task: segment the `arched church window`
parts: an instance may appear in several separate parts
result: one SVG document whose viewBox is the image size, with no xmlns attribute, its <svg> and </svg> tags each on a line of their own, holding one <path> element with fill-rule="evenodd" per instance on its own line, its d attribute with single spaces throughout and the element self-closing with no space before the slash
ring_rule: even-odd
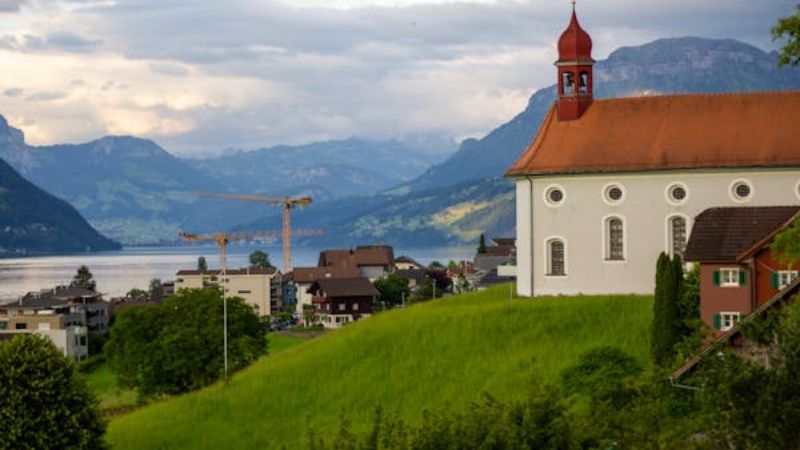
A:
<svg viewBox="0 0 800 450">
<path fill-rule="evenodd" d="M 564 94 L 573 94 L 575 91 L 575 83 L 574 76 L 573 72 L 564 72 L 562 81 L 563 91 Z"/>
<path fill-rule="evenodd" d="M 680 255 L 682 256 L 685 250 L 687 241 L 687 223 L 685 218 L 681 216 L 675 216 L 669 219 L 670 241 L 670 248 L 672 255 Z"/>
<path fill-rule="evenodd" d="M 566 276 L 565 251 L 565 246 L 564 241 L 557 239 L 553 239 L 547 242 L 548 257 L 547 266 L 548 270 L 547 275 L 552 276 Z"/>
<path fill-rule="evenodd" d="M 612 217 L 607 220 L 606 225 L 606 259 L 610 261 L 624 261 L 624 225 L 622 219 L 618 217 Z"/>
<path fill-rule="evenodd" d="M 579 92 L 582 93 L 587 93 L 588 91 L 588 72 L 584 71 L 583 70 L 580 74 L 579 79 Z"/>
</svg>

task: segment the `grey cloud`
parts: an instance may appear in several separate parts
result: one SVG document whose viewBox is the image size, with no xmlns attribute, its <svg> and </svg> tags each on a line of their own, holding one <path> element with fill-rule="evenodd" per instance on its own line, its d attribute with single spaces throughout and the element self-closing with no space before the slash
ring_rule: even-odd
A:
<svg viewBox="0 0 800 450">
<path fill-rule="evenodd" d="M 0 0 L 0 13 L 14 12 L 18 12 L 23 4 L 27 3 L 27 0 Z"/>
<path fill-rule="evenodd" d="M 3 94 L 8 97 L 19 97 L 24 94 L 24 90 L 20 88 L 8 88 L 3 91 Z"/>
<path fill-rule="evenodd" d="M 28 34 L 18 37 L 10 35 L 0 36 L 0 48 L 22 52 L 57 51 L 62 51 L 76 53 L 83 53 L 88 52 L 101 45 L 103 40 L 97 39 L 89 39 L 73 33 L 67 32 L 48 33 L 45 37 Z"/>
<path fill-rule="evenodd" d="M 26 101 L 37 102 L 44 102 L 58 100 L 65 98 L 68 94 L 64 92 L 52 91 L 40 91 L 32 94 L 26 97 Z"/>
</svg>

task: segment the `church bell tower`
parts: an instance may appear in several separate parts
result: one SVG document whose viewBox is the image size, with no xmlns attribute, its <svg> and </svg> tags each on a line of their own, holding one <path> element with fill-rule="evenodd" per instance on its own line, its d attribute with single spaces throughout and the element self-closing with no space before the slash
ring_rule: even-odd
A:
<svg viewBox="0 0 800 450">
<path fill-rule="evenodd" d="M 578 120 L 593 102 L 593 65 L 595 61 L 591 58 L 592 41 L 590 36 L 579 24 L 575 10 L 575 4 L 573 0 L 573 9 L 570 23 L 559 39 L 558 46 L 559 60 L 555 63 L 558 71 L 558 117 L 560 121 Z"/>
</svg>

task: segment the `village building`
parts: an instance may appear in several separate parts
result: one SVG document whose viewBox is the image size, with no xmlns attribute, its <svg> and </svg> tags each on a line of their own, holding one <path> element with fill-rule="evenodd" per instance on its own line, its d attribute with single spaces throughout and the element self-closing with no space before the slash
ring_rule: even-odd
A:
<svg viewBox="0 0 800 450">
<path fill-rule="evenodd" d="M 58 311 L 84 314 L 85 318 L 84 322 L 89 332 L 101 334 L 106 334 L 109 329 L 111 304 L 103 299 L 103 294 L 83 287 L 69 286 L 58 286 L 52 289 L 44 289 L 40 291 L 29 292 L 12 303 L 20 307 L 36 311 Z"/>
<path fill-rule="evenodd" d="M 352 266 L 344 267 L 296 267 L 282 278 L 284 284 L 283 291 L 284 299 L 287 307 L 293 308 L 296 317 L 305 320 L 306 316 L 314 312 L 314 306 L 309 289 L 313 283 L 321 279 L 338 278 L 351 278 L 358 277 L 358 271 L 356 267 Z"/>
<path fill-rule="evenodd" d="M 73 359 L 78 362 L 88 357 L 88 330 L 85 310 L 66 304 L 50 306 L 23 306 L 16 302 L 12 304 L 0 306 L 0 340 L 10 339 L 17 335 L 32 334 L 47 337 L 65 356 Z"/>
<path fill-rule="evenodd" d="M 182 270 L 176 273 L 174 288 L 176 292 L 182 289 L 198 289 L 223 284 L 226 296 L 243 298 L 247 304 L 252 305 L 260 316 L 268 316 L 280 312 L 281 304 L 282 276 L 275 268 L 263 269 L 254 269 L 246 268 L 227 270 L 223 279 L 221 270 Z"/>
<path fill-rule="evenodd" d="M 516 183 L 516 273 L 518 295 L 527 296 L 562 294 L 653 293 L 656 259 L 661 252 L 683 253 L 697 215 L 710 207 L 800 205 L 800 145 L 795 132 L 800 119 L 800 92 L 655 96 L 601 100 L 594 99 L 592 41 L 588 33 L 581 28 L 574 10 L 569 25 L 558 41 L 558 99 L 546 115 L 531 145 L 505 174 Z"/>
<path fill-rule="evenodd" d="M 401 255 L 394 260 L 394 268 L 396 271 L 417 270 L 421 270 L 426 268 L 424 266 L 415 260 L 405 255 Z"/>
<path fill-rule="evenodd" d="M 705 211 L 697 217 L 685 253 L 686 260 L 700 264 L 701 296 L 700 310 L 703 321 L 720 334 L 732 329 L 740 320 L 759 308 L 798 278 L 800 263 L 790 267 L 778 262 L 769 247 L 776 235 L 793 223 L 800 215 L 800 206 L 778 206 L 774 207 L 741 207 L 713 208 Z"/>
<path fill-rule="evenodd" d="M 321 279 L 313 283 L 309 290 L 313 297 L 317 319 L 325 328 L 338 328 L 349 323 L 368 317 L 372 314 L 372 305 L 381 294 L 368 279 L 361 277 L 357 278 L 331 278 Z"/>
<path fill-rule="evenodd" d="M 360 277 L 368 278 L 370 281 L 374 281 L 391 273 L 395 267 L 395 263 L 393 249 L 391 246 L 379 245 L 369 245 L 367 246 L 359 246 L 354 249 L 343 249 L 325 250 L 320 253 L 318 267 L 331 267 L 341 270 L 346 270 L 355 269 Z"/>
</svg>

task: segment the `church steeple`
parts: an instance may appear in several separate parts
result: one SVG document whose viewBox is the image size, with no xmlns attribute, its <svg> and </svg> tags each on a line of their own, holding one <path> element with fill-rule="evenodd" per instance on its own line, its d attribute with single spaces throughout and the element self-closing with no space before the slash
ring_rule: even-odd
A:
<svg viewBox="0 0 800 450">
<path fill-rule="evenodd" d="M 593 95 L 593 78 L 592 67 L 595 61 L 591 58 L 592 42 L 591 37 L 579 24 L 575 9 L 574 0 L 571 20 L 567 28 L 562 34 L 558 43 L 559 58 L 556 64 L 558 71 L 558 104 L 559 120 L 566 121 L 579 119 L 592 103 Z"/>
</svg>

